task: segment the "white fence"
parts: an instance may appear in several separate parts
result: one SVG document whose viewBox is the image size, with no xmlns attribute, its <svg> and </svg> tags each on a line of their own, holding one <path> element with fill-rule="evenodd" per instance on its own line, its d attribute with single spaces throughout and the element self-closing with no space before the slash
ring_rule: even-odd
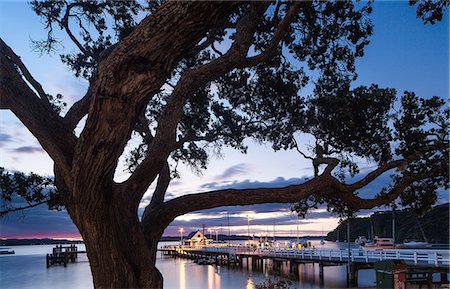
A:
<svg viewBox="0 0 450 289">
<path fill-rule="evenodd" d="M 293 259 L 312 260 L 348 261 L 349 255 L 348 249 L 297 249 L 275 248 L 264 248 L 264 249 L 241 246 L 200 246 L 194 247 L 184 246 L 172 247 L 172 248 L 179 251 L 198 251 L 216 253 L 223 253 L 252 255 L 261 257 Z M 350 252 L 350 258 L 352 262 L 374 262 L 382 260 L 402 260 L 409 264 L 438 267 L 448 267 L 450 264 L 450 255 L 448 250 L 429 250 L 381 249 L 366 250 L 358 249 L 352 249 Z"/>
</svg>

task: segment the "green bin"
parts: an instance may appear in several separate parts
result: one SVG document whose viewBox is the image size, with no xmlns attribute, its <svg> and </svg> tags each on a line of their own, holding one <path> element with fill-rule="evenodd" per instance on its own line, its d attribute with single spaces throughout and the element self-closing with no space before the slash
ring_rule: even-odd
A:
<svg viewBox="0 0 450 289">
<path fill-rule="evenodd" d="M 407 267 L 405 262 L 401 260 L 387 260 L 375 262 L 374 267 L 376 274 L 376 288 L 391 289 L 405 289 L 405 274 L 407 270 Z"/>
</svg>

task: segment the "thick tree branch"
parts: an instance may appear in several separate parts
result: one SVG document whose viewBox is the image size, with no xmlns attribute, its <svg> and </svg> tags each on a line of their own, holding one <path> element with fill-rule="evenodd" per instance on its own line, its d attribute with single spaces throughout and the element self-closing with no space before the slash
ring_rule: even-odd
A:
<svg viewBox="0 0 450 289">
<path fill-rule="evenodd" d="M 148 212 L 147 216 L 143 221 L 144 231 L 149 229 L 155 225 L 157 227 L 161 226 L 165 227 L 178 216 L 194 211 L 208 209 L 223 206 L 240 206 L 253 204 L 272 203 L 293 203 L 305 198 L 313 194 L 318 194 L 332 187 L 332 183 L 329 178 L 319 177 L 298 185 L 292 185 L 287 187 L 279 188 L 241 189 L 243 190 L 229 189 L 197 194 L 192 194 L 179 197 L 166 202 Z"/>
<path fill-rule="evenodd" d="M 178 63 L 205 35 L 212 28 L 219 26 L 235 8 L 236 2 L 173 2 L 169 1 L 164 4 L 152 15 L 146 18 L 125 38 L 115 46 L 111 53 L 98 65 L 97 81 L 93 87 L 93 97 L 89 110 L 89 116 L 76 148 L 77 152 L 72 173 L 77 181 L 74 191 L 74 195 L 84 195 L 87 187 L 91 193 L 100 190 L 97 186 L 110 183 L 111 185 L 118 160 L 135 126 L 138 115 L 146 105 L 150 97 L 159 90 Z M 157 176 L 167 158 L 167 154 L 160 154 L 152 167 L 157 171 L 151 174 L 145 173 L 138 181 L 147 180 L 151 183 Z M 140 198 L 129 198 L 133 202 L 138 203 Z M 157 145 L 168 146 L 164 142 Z M 86 174 L 92 171 L 96 174 Z"/>
<path fill-rule="evenodd" d="M 149 123 L 145 115 L 145 110 L 144 108 L 140 114 L 139 114 L 137 122 L 135 127 L 134 130 L 140 134 L 143 139 L 145 144 L 150 145 L 154 138 L 151 131 L 149 127 Z"/>
<path fill-rule="evenodd" d="M 285 16 L 278 26 L 273 36 L 271 41 L 264 52 L 261 53 L 252 57 L 247 58 L 240 63 L 239 67 L 245 67 L 254 66 L 262 62 L 266 61 L 276 52 L 277 48 L 282 40 L 285 36 L 290 26 L 296 19 L 302 7 L 306 5 L 312 5 L 307 1 L 301 1 L 299 2 L 294 2 L 287 12 Z"/>
<path fill-rule="evenodd" d="M 156 187 L 154 192 L 150 203 L 145 209 L 143 214 L 142 219 L 145 219 L 147 214 L 152 208 L 161 204 L 164 202 L 164 198 L 171 180 L 169 164 L 166 162 L 159 175 Z"/>
<path fill-rule="evenodd" d="M 129 188 L 125 191 L 132 191 L 142 196 L 146 189 L 151 183 L 159 171 L 157 164 L 162 162 L 166 159 L 158 159 L 168 155 L 176 146 L 176 129 L 182 114 L 182 109 L 185 102 L 201 87 L 232 69 L 239 66 L 242 60 L 244 60 L 252 43 L 254 33 L 260 20 L 270 3 L 262 2 L 251 3 L 252 5 L 249 12 L 237 22 L 235 40 L 228 51 L 222 56 L 214 60 L 207 64 L 199 66 L 184 72 L 181 77 L 171 95 L 166 106 L 160 116 L 158 122 L 159 124 L 156 132 L 155 139 L 149 149 L 148 155 L 124 185 Z M 141 181 L 148 175 L 154 176 L 146 181 Z"/>
<path fill-rule="evenodd" d="M 233 206 L 266 203 L 293 203 L 306 198 L 312 195 L 321 196 L 332 199 L 340 199 L 350 208 L 359 210 L 364 209 L 369 209 L 392 203 L 396 199 L 411 185 L 415 182 L 438 176 L 444 176 L 448 174 L 442 167 L 436 167 L 429 171 L 421 173 L 413 173 L 405 171 L 403 176 L 386 192 L 383 189 L 376 197 L 367 199 L 359 197 L 356 193 L 357 190 L 369 184 L 376 178 L 385 172 L 391 169 L 398 168 L 404 170 L 407 164 L 405 160 L 396 160 L 381 166 L 356 183 L 349 185 L 344 184 L 330 174 L 335 165 L 338 163 L 338 159 L 328 158 L 321 163 L 328 163 L 327 172 L 320 175 L 311 180 L 299 185 L 294 185 L 283 188 L 268 188 L 241 190 L 236 190 L 230 189 L 198 194 L 193 194 L 179 197 L 166 202 L 149 210 L 143 222 L 144 230 L 153 226 L 157 227 L 161 226 L 165 227 L 178 216 L 194 211 L 208 209 L 223 206 Z"/>
<path fill-rule="evenodd" d="M 78 101 L 72 105 L 66 114 L 63 120 L 68 127 L 69 128 L 73 130 L 74 130 L 82 118 L 86 115 L 87 115 L 91 99 L 92 96 L 91 91 L 88 91 L 83 98 Z"/>
<path fill-rule="evenodd" d="M 151 205 L 158 205 L 163 203 L 165 195 L 166 192 L 168 187 L 171 180 L 170 173 L 170 168 L 168 163 L 166 162 L 164 166 L 159 175 L 157 183 L 154 194 L 153 194 L 151 202 Z"/>
<path fill-rule="evenodd" d="M 209 133 L 207 134 L 202 136 L 192 135 L 188 135 L 182 138 L 181 138 L 175 143 L 174 148 L 175 149 L 177 149 L 182 148 L 185 143 L 192 142 L 206 141 L 211 142 L 216 140 L 219 138 L 219 134 Z"/>
<path fill-rule="evenodd" d="M 21 72 L 17 69 L 21 66 L 14 61 L 18 58 L 15 54 L 11 56 L 12 49 L 3 49 L 6 45 L 2 40 L 2 47 L 0 57 L 1 68 L 0 73 L 0 99 L 1 107 L 9 109 L 13 112 L 39 141 L 44 149 L 61 169 L 63 174 L 69 176 L 70 169 L 75 146 L 77 140 L 74 134 L 64 124 L 61 117 L 45 102 L 41 101 L 33 91 L 23 79 Z"/>
<path fill-rule="evenodd" d="M 205 49 L 213 44 L 216 40 L 217 30 L 210 30 L 208 34 L 206 40 L 199 44 L 191 50 L 190 56 L 192 57 L 196 55 Z"/>
<path fill-rule="evenodd" d="M 76 4 L 78 3 L 72 3 L 68 4 L 64 15 L 61 21 L 57 19 L 55 19 L 65 30 L 67 34 L 72 41 L 84 55 L 89 56 L 95 59 L 99 58 L 98 57 L 97 55 L 93 55 L 90 51 L 86 50 L 83 46 L 73 34 L 69 26 L 69 18 L 71 9 L 79 5 Z M 81 25 L 81 19 L 80 21 L 80 27 Z"/>
<path fill-rule="evenodd" d="M 81 99 L 72 105 L 64 117 L 64 120 L 63 120 L 68 127 L 69 129 L 73 130 L 75 129 L 77 125 L 84 116 L 88 114 L 89 107 L 92 99 L 92 86 L 94 82 L 95 84 L 95 77 L 93 77 L 90 81 L 90 85 L 88 90 L 82 99 Z"/>
<path fill-rule="evenodd" d="M 328 192 L 327 195 L 332 198 L 336 198 L 337 197 L 345 202 L 351 208 L 360 210 L 363 209 L 369 209 L 389 204 L 399 197 L 405 190 L 407 188 L 415 182 L 439 176 L 446 176 L 448 172 L 447 172 L 442 168 L 438 167 L 430 170 L 430 171 L 422 173 L 414 173 L 406 172 L 387 192 L 381 191 L 375 198 L 367 199 L 362 198 L 355 194 L 357 186 L 353 187 L 351 185 L 348 187 L 344 185 L 337 180 L 335 180 L 335 189 Z M 401 167 L 403 167 L 404 161 L 400 160 L 398 163 L 394 162 Z M 376 175 L 378 171 L 372 172 Z M 371 182 L 367 182 L 368 185 Z"/>
<path fill-rule="evenodd" d="M 51 108 L 49 100 L 47 95 L 43 89 L 41 84 L 37 81 L 36 81 L 27 68 L 21 60 L 19 56 L 17 56 L 11 48 L 0 38 L 0 47 L 1 53 L 5 55 L 16 65 L 20 72 L 26 80 L 32 87 L 37 93 L 39 97 L 44 103 L 46 105 Z"/>
<path fill-rule="evenodd" d="M 400 160 L 392 161 L 382 165 L 373 171 L 368 174 L 362 179 L 352 184 L 345 185 L 346 190 L 351 191 L 355 191 L 362 188 L 367 185 L 373 181 L 378 177 L 389 170 L 396 168 L 405 168 L 407 164 L 407 161 L 403 159 Z"/>
<path fill-rule="evenodd" d="M 311 156 L 306 155 L 305 153 L 301 151 L 298 144 L 296 139 L 293 136 L 292 139 L 293 139 L 296 146 L 296 149 L 298 153 L 299 153 L 306 159 L 314 160 L 315 159 Z"/>
</svg>

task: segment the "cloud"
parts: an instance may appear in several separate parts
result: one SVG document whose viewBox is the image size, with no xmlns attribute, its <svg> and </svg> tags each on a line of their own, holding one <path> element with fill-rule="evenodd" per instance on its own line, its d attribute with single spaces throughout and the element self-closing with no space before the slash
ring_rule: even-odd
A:
<svg viewBox="0 0 450 289">
<path fill-rule="evenodd" d="M 242 174 L 247 173 L 251 170 L 251 166 L 249 164 L 241 163 L 236 165 L 235 165 L 228 168 L 221 174 L 215 177 L 216 180 L 220 180 L 230 178 L 230 177 Z"/>
<path fill-rule="evenodd" d="M 21 146 L 23 147 L 19 147 L 11 150 L 15 153 L 41 153 L 45 151 L 42 148 L 33 146 Z"/>
<path fill-rule="evenodd" d="M 11 142 L 13 139 L 11 135 L 6 133 L 0 133 L 0 147 L 2 147 L 7 143 Z"/>
<path fill-rule="evenodd" d="M 0 238 L 30 238 L 37 237 L 41 238 L 48 237 L 76 237 L 80 235 L 76 227 L 65 210 L 59 211 L 49 211 L 47 205 L 42 205 L 28 210 L 10 213 L 4 217 L 0 219 Z"/>
<path fill-rule="evenodd" d="M 256 181 L 245 180 L 240 182 L 236 181 L 230 181 L 214 182 L 206 183 L 200 186 L 201 188 L 213 190 L 226 189 L 231 189 L 229 188 L 238 189 L 264 188 L 271 188 L 284 187 L 295 184 L 300 184 L 306 181 L 307 177 L 301 178 L 296 178 L 284 179 L 283 177 L 279 177 L 271 181 L 264 182 Z"/>
<path fill-rule="evenodd" d="M 173 193 L 168 191 L 165 194 L 165 199 L 166 201 L 173 198 L 177 196 Z M 153 196 L 153 192 L 152 194 L 145 195 L 142 199 L 141 202 L 146 201 L 151 201 Z"/>
<path fill-rule="evenodd" d="M 165 232 L 168 234 L 180 227 L 195 229 L 201 227 L 203 223 L 208 227 L 219 227 L 227 225 L 229 220 L 232 227 L 242 227 L 247 225 L 247 214 L 252 218 L 251 225 L 262 227 L 276 223 L 281 226 L 294 226 L 299 222 L 295 213 L 290 212 L 291 204 L 279 203 L 262 204 L 245 206 L 236 206 L 220 207 L 199 211 L 185 215 L 176 219 Z M 291 185 L 304 183 L 308 179 L 307 177 L 286 179 L 282 177 L 278 177 L 270 181 L 253 181 L 249 180 L 239 181 L 219 180 L 203 184 L 199 187 L 208 190 L 237 189 L 268 188 L 279 188 Z M 300 219 L 300 225 L 310 225 L 318 221 L 325 222 L 336 220 L 338 216 L 332 214 L 326 210 L 326 205 L 322 205 L 319 209 L 311 211 L 307 214 L 305 219 Z M 364 198 L 372 198 L 384 187 L 389 186 L 391 179 L 388 173 L 382 175 L 360 191 L 360 196 Z M 374 209 L 372 210 L 362 210 L 358 215 L 366 216 L 381 209 Z M 362 179 L 366 174 L 362 173 L 346 181 L 349 183 Z"/>
<path fill-rule="evenodd" d="M 177 179 L 176 180 L 172 180 L 170 183 L 170 186 L 179 186 L 183 184 L 183 182 L 181 180 Z"/>
<path fill-rule="evenodd" d="M 302 234 L 321 234 L 321 224 L 332 224 L 336 223 L 336 217 L 326 211 L 324 206 L 307 214 L 305 219 L 298 219 L 295 213 L 290 212 L 290 204 L 268 203 L 255 205 L 219 207 L 187 214 L 174 220 L 166 230 L 165 235 L 177 236 L 179 227 L 183 227 L 187 233 L 192 230 L 201 229 L 203 224 L 208 228 L 220 228 L 226 234 L 229 221 L 233 233 L 245 234 L 247 229 L 247 214 L 251 219 L 252 232 L 265 232 L 268 226 L 270 231 L 275 222 L 277 228 L 277 232 L 290 234 L 290 230 L 294 230 L 298 223 L 301 227 Z M 27 211 L 23 219 L 23 213 L 18 212 L 0 220 L 0 237 L 4 238 L 11 237 L 23 237 L 36 235 L 47 236 L 77 235 L 78 231 L 65 211 L 58 212 L 48 211 L 47 206 L 41 206 Z M 286 179 L 281 176 L 270 181 L 263 182 L 246 180 L 240 182 L 236 181 L 221 181 L 204 184 L 201 188 L 218 189 L 232 188 L 239 189 L 268 187 L 269 188 L 282 187 L 305 182 L 306 178 L 294 178 Z M 373 196 L 379 189 L 389 183 L 389 174 L 381 176 L 369 186 L 360 192 L 362 197 L 368 198 Z M 364 210 L 357 215 L 364 216 L 370 215 L 374 210 Z M 147 203 L 151 200 L 151 195 L 144 197 Z M 175 196 L 169 191 L 166 196 L 170 198 Z M 143 208 L 139 208 L 139 217 L 143 212 Z M 354 181 L 362 177 L 362 175 L 356 177 Z"/>
<path fill-rule="evenodd" d="M 299 220 L 295 213 L 291 212 L 291 204 L 285 203 L 267 203 L 255 205 L 219 207 L 195 212 L 179 217 L 171 223 L 165 232 L 166 235 L 176 234 L 179 227 L 183 227 L 187 231 L 200 229 L 204 223 L 206 227 L 222 228 L 230 223 L 230 227 L 236 228 L 247 227 L 247 215 L 250 215 L 252 227 L 257 231 L 266 230 L 266 227 L 275 225 L 280 226 L 295 227 L 299 222 L 301 226 L 315 223 L 319 219 L 335 219 L 335 216 L 323 209 L 311 211 L 305 218 Z M 242 181 L 216 181 L 204 184 L 199 187 L 210 190 L 232 189 L 271 188 L 284 187 L 295 184 L 300 184 L 306 181 L 307 177 L 286 179 L 281 176 L 270 181 L 263 182 L 246 180 Z M 241 233 L 246 233 L 244 228 Z M 223 172 L 229 171 L 230 168 Z"/>
</svg>

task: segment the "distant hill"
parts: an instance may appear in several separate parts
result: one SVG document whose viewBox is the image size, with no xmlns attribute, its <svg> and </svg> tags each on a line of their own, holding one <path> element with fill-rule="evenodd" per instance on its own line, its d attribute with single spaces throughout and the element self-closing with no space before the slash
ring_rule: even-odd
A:
<svg viewBox="0 0 450 289">
<path fill-rule="evenodd" d="M 56 245 L 61 244 L 81 244 L 84 242 L 80 240 L 54 239 L 45 238 L 41 239 L 0 239 L 0 246 L 30 245 L 48 245 L 52 244 Z M 250 238 L 245 235 L 233 235 L 229 236 L 220 234 L 218 237 L 220 241 L 237 240 L 247 240 Z M 164 236 L 159 240 L 162 242 L 180 241 L 180 236 Z M 295 239 L 297 237 L 289 236 L 276 236 L 276 239 L 281 240 Z M 321 239 L 321 236 L 302 236 L 302 238 L 307 238 L 308 240 L 317 239 Z M 217 236 L 213 235 L 213 239 L 215 240 Z M 272 241 L 272 236 L 268 238 Z M 209 237 L 209 234 L 206 235 Z"/>
<path fill-rule="evenodd" d="M 45 239 L 0 239 L 0 246 L 4 246 L 23 245 L 39 245 L 58 244 L 82 244 L 83 242 L 79 240 L 56 239 L 43 238 Z"/>
<path fill-rule="evenodd" d="M 402 210 L 396 211 L 396 242 L 401 243 L 405 239 L 423 239 L 418 223 L 418 219 L 429 242 L 436 243 L 449 243 L 449 203 L 435 207 L 421 218 L 417 218 L 410 210 Z M 353 241 L 359 236 L 370 236 L 371 228 L 371 224 L 373 227 L 374 236 L 387 237 L 392 237 L 392 211 L 385 211 L 383 212 L 377 212 L 366 218 L 353 218 L 350 222 L 350 240 Z M 347 221 L 343 221 L 334 231 L 328 233 L 326 239 L 336 241 L 338 234 L 340 242 L 346 240 L 346 231 Z"/>
<path fill-rule="evenodd" d="M 229 241 L 227 240 L 235 241 L 239 241 L 246 240 L 254 238 L 259 239 L 260 235 L 250 236 L 250 237 L 246 235 L 232 235 L 228 236 L 228 235 L 219 234 L 217 238 L 221 241 Z M 170 236 L 164 236 L 159 240 L 163 242 L 166 241 L 180 241 L 180 237 Z M 276 236 L 277 241 L 278 240 L 292 240 L 296 239 L 296 236 Z M 312 236 L 306 235 L 308 236 L 301 236 L 301 238 L 304 238 L 310 240 L 319 240 L 323 238 L 323 236 Z M 213 240 L 216 240 L 216 235 L 212 234 Z M 269 236 L 267 238 L 272 241 L 273 237 L 274 236 Z M 207 232 L 205 236 L 209 238 L 210 235 Z M 185 235 L 184 238 L 186 237 Z"/>
</svg>

